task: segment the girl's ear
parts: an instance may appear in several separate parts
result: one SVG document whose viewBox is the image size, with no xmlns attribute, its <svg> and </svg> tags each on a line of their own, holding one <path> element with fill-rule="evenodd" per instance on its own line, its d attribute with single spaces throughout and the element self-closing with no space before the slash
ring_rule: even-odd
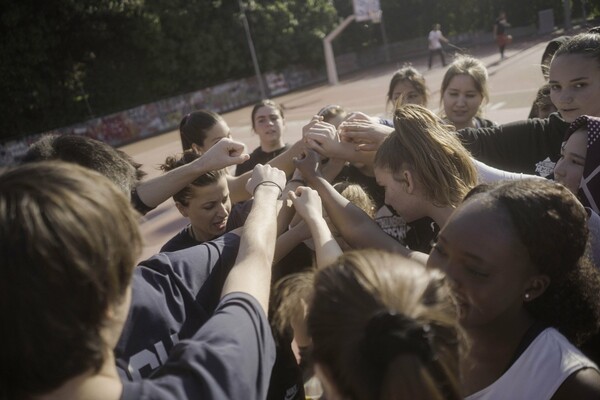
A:
<svg viewBox="0 0 600 400">
<path fill-rule="evenodd" d="M 407 169 L 406 169 L 402 171 L 403 180 L 405 181 L 406 185 L 406 193 L 411 194 L 415 191 L 415 183 L 413 175 L 411 171 Z"/>
<path fill-rule="evenodd" d="M 547 275 L 543 274 L 539 274 L 531 277 L 529 283 L 526 288 L 523 298 L 525 302 L 531 301 L 538 297 L 542 295 L 548 287 L 550 283 L 550 279 Z"/>
<path fill-rule="evenodd" d="M 185 206 L 181 203 L 179 202 L 175 202 L 175 204 L 178 210 L 183 217 L 187 218 L 188 216 L 187 206 Z"/>
</svg>

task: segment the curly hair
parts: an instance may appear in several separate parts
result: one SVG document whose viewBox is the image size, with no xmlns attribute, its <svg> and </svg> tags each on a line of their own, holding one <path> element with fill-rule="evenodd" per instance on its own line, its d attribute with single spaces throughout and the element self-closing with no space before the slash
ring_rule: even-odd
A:
<svg viewBox="0 0 600 400">
<path fill-rule="evenodd" d="M 283 336 L 290 327 L 294 316 L 304 312 L 301 301 L 303 298 L 308 304 L 312 296 L 315 269 L 312 268 L 305 271 L 291 274 L 283 277 L 274 284 L 270 303 L 272 311 L 271 322 L 276 334 Z"/>
<path fill-rule="evenodd" d="M 462 399 L 459 390 L 458 358 L 461 350 L 462 334 L 457 321 L 456 308 L 451 299 L 449 288 L 445 284 L 441 272 L 427 269 L 422 265 L 395 254 L 374 250 L 346 252 L 333 264 L 317 272 L 314 284 L 314 292 L 308 315 L 308 329 L 313 341 L 313 359 L 330 370 L 336 386 L 343 395 L 356 400 L 392 398 L 431 399 Z"/>
<path fill-rule="evenodd" d="M 454 206 L 458 205 L 469 190 L 477 184 L 477 172 L 468 152 L 448 126 L 444 125 L 438 117 L 426 108 L 416 105 L 408 104 L 397 109 L 394 116 L 394 123 L 395 131 L 388 136 L 379 148 L 375 157 L 375 167 L 386 169 L 395 174 L 409 166 L 418 177 L 423 185 L 426 197 L 439 207 Z"/>
<path fill-rule="evenodd" d="M 178 202 L 185 206 L 189 205 L 189 201 L 192 197 L 192 186 L 204 187 L 216 183 L 227 174 L 225 169 L 218 170 L 210 171 L 197 177 L 191 184 L 187 185 L 173 196 L 174 201 Z M 179 156 L 170 156 L 166 158 L 165 163 L 160 166 L 160 169 L 165 172 L 170 171 L 181 166 L 188 164 L 201 157 L 201 155 L 190 149 L 185 151 Z"/>
<path fill-rule="evenodd" d="M 376 209 L 374 200 L 372 198 L 365 190 L 362 186 L 347 181 L 343 181 L 334 184 L 333 186 L 336 191 L 356 206 L 362 210 L 372 218 L 375 218 Z"/>
<path fill-rule="evenodd" d="M 544 294 L 525 304 L 526 310 L 536 319 L 548 325 L 556 328 L 572 342 L 578 345 L 597 331 L 600 326 L 600 273 L 593 265 L 586 250 L 588 243 L 587 212 L 575 196 L 563 185 L 538 178 L 505 182 L 477 187 L 466 196 L 465 200 L 476 197 L 496 205 L 507 212 L 520 240 L 527 250 L 530 260 L 537 270 L 550 278 L 550 283 Z"/>
</svg>

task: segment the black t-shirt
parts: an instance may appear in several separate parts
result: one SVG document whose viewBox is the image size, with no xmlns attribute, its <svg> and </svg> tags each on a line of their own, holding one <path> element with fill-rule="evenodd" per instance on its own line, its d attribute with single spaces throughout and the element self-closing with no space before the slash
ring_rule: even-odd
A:
<svg viewBox="0 0 600 400">
<path fill-rule="evenodd" d="M 383 187 L 377 184 L 375 177 L 366 175 L 363 173 L 356 167 L 352 165 L 345 165 L 333 182 L 335 183 L 348 181 L 348 182 L 360 185 L 364 189 L 366 193 L 370 195 L 374 202 L 377 210 L 384 205 L 385 191 Z"/>
<path fill-rule="evenodd" d="M 161 247 L 160 252 L 171 252 L 180 250 L 184 249 L 203 243 L 195 240 L 189 233 L 188 226 L 176 234 L 174 237 L 170 239 Z"/>
<path fill-rule="evenodd" d="M 251 296 L 245 293 L 235 292 L 227 295 L 220 301 L 213 316 L 196 332 L 188 340 L 182 341 L 173 348 L 163 366 L 151 378 L 135 382 L 124 381 L 121 400 L 158 399 L 163 400 L 196 399 L 262 399 L 266 398 L 271 370 L 275 359 L 275 347 L 266 316 L 257 301 Z"/>
<path fill-rule="evenodd" d="M 279 149 L 275 150 L 271 152 L 264 152 L 260 146 L 255 149 L 250 155 L 249 159 L 243 163 L 237 166 L 235 172 L 235 176 L 238 176 L 246 172 L 251 170 L 258 164 L 266 164 L 274 158 L 284 152 L 290 147 L 287 143 L 285 146 Z"/>
<path fill-rule="evenodd" d="M 177 233 L 174 237 L 170 239 L 161 247 L 160 252 L 171 252 L 184 249 L 204 243 L 195 239 L 189 234 L 189 226 Z M 225 232 L 228 232 L 238 227 L 242 226 L 250 210 L 251 205 L 244 217 L 243 221 L 240 221 L 241 216 L 237 216 L 240 212 L 236 211 L 236 218 L 231 218 L 231 217 L 235 210 L 239 209 L 237 205 L 242 203 L 238 203 L 233 208 L 227 221 Z"/>
<path fill-rule="evenodd" d="M 495 23 L 496 27 L 496 35 L 501 35 L 505 34 L 506 29 L 508 26 L 508 25 L 505 19 L 502 19 L 498 18 Z"/>
<path fill-rule="evenodd" d="M 469 128 L 459 130 L 457 134 L 464 145 L 476 159 L 496 168 L 509 171 L 547 176 L 552 171 L 554 164 L 560 157 L 560 152 L 565 133 L 569 124 L 562 119 L 558 113 L 553 113 L 546 119 L 531 119 L 492 127 L 475 129 Z"/>
<path fill-rule="evenodd" d="M 144 215 L 156 208 L 155 207 L 151 207 L 146 205 L 141 199 L 137 191 L 137 187 L 133 188 L 130 194 L 130 201 L 132 205 L 140 214 Z"/>
<path fill-rule="evenodd" d="M 132 297 L 130 310 L 120 338 L 114 351 L 118 370 L 122 380 L 139 380 L 148 376 L 166 362 L 167 357 L 172 347 L 181 340 L 192 337 L 213 313 L 219 302 L 224 282 L 236 259 L 240 240 L 237 234 L 227 233 L 217 239 L 179 251 L 168 253 L 160 253 L 141 263 L 134 270 L 132 280 Z"/>
</svg>

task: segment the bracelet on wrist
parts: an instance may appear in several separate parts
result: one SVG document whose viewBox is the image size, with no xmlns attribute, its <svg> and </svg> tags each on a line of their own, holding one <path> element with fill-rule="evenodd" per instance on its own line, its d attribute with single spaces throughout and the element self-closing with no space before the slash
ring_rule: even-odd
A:
<svg viewBox="0 0 600 400">
<path fill-rule="evenodd" d="M 255 194 L 257 189 L 262 185 L 273 186 L 278 188 L 279 189 L 279 193 L 278 198 L 281 198 L 283 191 L 283 190 L 280 186 L 280 185 L 273 181 L 267 180 L 260 182 L 254 189 L 253 193 L 253 197 Z"/>
</svg>

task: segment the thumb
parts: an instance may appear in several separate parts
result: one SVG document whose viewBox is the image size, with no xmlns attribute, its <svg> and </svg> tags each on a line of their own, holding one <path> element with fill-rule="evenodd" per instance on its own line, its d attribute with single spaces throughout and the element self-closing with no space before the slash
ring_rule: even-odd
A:
<svg viewBox="0 0 600 400">
<path fill-rule="evenodd" d="M 236 164 L 240 164 L 246 161 L 250 158 L 249 154 L 242 154 L 240 155 L 231 157 L 231 161 Z"/>
<path fill-rule="evenodd" d="M 376 145 L 370 144 L 358 144 L 355 148 L 356 151 L 364 151 L 366 152 L 371 151 L 375 151 L 378 149 Z"/>
<path fill-rule="evenodd" d="M 289 192 L 288 190 L 288 197 L 293 203 L 297 198 L 296 193 L 294 191 L 290 190 Z"/>
</svg>

